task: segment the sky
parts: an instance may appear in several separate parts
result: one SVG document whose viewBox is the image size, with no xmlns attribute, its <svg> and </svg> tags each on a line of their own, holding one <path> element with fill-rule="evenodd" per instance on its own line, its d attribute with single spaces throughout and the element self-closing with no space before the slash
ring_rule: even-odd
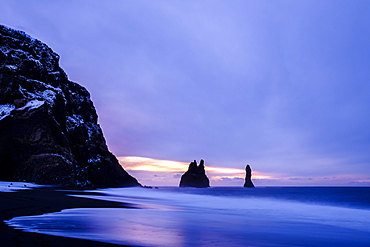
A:
<svg viewBox="0 0 370 247">
<path fill-rule="evenodd" d="M 0 0 L 1 11 L 0 23 L 25 32 L 47 44 L 61 56 L 60 64 L 71 79 L 86 87 L 91 93 L 108 146 L 128 172 L 146 185 L 177 185 L 181 175 L 192 160 L 204 159 L 211 186 L 242 185 L 245 165 L 251 164 L 255 184 L 260 186 L 279 185 L 370 185 L 370 28 L 370 1 L 353 0 L 285 0 L 269 1 L 235 0 L 231 1 L 207 0 L 121 0 L 65 0 L 61 1 L 27 0 Z M 142 169 L 144 163 L 151 164 L 151 168 Z M 216 168 L 231 168 L 228 173 Z M 160 164 L 168 164 L 164 171 Z M 175 172 L 170 166 L 179 167 Z"/>
</svg>

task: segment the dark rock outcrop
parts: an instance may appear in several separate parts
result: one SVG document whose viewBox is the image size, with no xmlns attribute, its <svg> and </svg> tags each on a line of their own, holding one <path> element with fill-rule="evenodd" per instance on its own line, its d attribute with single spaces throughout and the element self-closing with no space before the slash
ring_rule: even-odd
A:
<svg viewBox="0 0 370 247">
<path fill-rule="evenodd" d="M 41 184 L 52 184 L 65 186 L 98 187 L 137 186 L 141 185 L 120 166 L 115 156 L 109 152 L 101 129 L 97 122 L 97 115 L 89 94 L 87 90 L 78 84 L 68 80 L 66 73 L 59 66 L 59 56 L 55 53 L 45 44 L 38 40 L 34 39 L 23 32 L 14 30 L 0 25 L 0 180 L 25 181 Z"/>
<path fill-rule="evenodd" d="M 201 159 L 200 163 L 198 167 L 195 159 L 194 161 L 190 163 L 188 170 L 182 176 L 180 182 L 180 187 L 195 187 L 199 188 L 210 187 L 209 182 L 209 180 L 205 173 L 204 161 L 202 160 Z"/>
<path fill-rule="evenodd" d="M 245 180 L 244 187 L 255 187 L 251 179 L 252 172 L 250 167 L 248 164 L 246 167 L 246 175 Z"/>
</svg>

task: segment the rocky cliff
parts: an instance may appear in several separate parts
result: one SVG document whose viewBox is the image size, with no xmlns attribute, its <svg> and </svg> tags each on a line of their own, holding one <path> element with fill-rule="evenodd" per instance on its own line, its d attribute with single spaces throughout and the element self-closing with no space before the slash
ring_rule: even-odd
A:
<svg viewBox="0 0 370 247">
<path fill-rule="evenodd" d="M 254 185 L 251 179 L 252 172 L 250 167 L 248 164 L 246 167 L 246 175 L 245 180 L 244 187 L 254 187 Z"/>
<path fill-rule="evenodd" d="M 209 182 L 209 180 L 205 173 L 204 161 L 202 159 L 198 167 L 197 163 L 195 159 L 194 161 L 190 163 L 188 170 L 182 176 L 180 182 L 180 187 L 198 187 L 196 188 L 210 187 Z"/>
<path fill-rule="evenodd" d="M 23 181 L 34 182 L 40 184 L 52 184 L 66 186 L 97 187 L 139 186 L 140 184 L 121 167 L 114 155 L 109 152 L 101 129 L 97 122 L 97 115 L 89 94 L 85 88 L 74 82 L 68 80 L 66 73 L 59 66 L 59 56 L 55 53 L 45 44 L 38 40 L 34 39 L 23 32 L 14 30 L 0 25 L 0 180 Z"/>
</svg>

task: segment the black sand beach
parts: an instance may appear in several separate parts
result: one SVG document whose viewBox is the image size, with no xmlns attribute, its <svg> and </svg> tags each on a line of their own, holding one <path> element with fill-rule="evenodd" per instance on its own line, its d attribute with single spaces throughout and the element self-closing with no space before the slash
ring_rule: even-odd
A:
<svg viewBox="0 0 370 247">
<path fill-rule="evenodd" d="M 30 190 L 24 190 L 16 192 L 0 192 L 0 232 L 1 246 L 11 247 L 15 246 L 24 247 L 42 246 L 47 247 L 83 246 L 96 247 L 126 246 L 85 240 L 52 236 L 41 234 L 24 232 L 20 230 L 11 228 L 4 223 L 4 221 L 18 216 L 23 216 L 36 215 L 53 212 L 57 212 L 64 209 L 77 208 L 126 208 L 131 206 L 120 203 L 66 196 L 69 194 L 76 194 L 76 190 L 65 190 L 54 188 L 37 188 Z M 78 190 L 78 194 L 83 194 L 84 192 Z"/>
<path fill-rule="evenodd" d="M 240 187 L 189 188 L 165 187 L 154 190 L 136 187 L 130 188 L 115 188 L 85 191 L 79 190 L 65 190 L 53 187 L 35 188 L 31 190 L 24 190 L 17 192 L 0 192 L 1 237 L 1 246 L 151 246 L 159 247 L 189 246 L 274 246 L 278 247 L 293 246 L 370 246 L 370 207 L 368 199 L 369 188 L 344 188 L 278 187 L 247 189 Z M 7 226 L 4 221 L 11 225 L 38 233 L 27 233 Z M 24 189 L 23 184 L 19 182 L 17 189 Z M 70 238 L 72 237 L 90 239 L 90 241 Z M 39 232 L 52 234 L 55 236 L 40 234 Z M 2 191 L 8 191 L 7 184 Z M 113 244 L 98 242 L 105 241 Z M 54 237 L 58 235 L 68 237 Z"/>
</svg>

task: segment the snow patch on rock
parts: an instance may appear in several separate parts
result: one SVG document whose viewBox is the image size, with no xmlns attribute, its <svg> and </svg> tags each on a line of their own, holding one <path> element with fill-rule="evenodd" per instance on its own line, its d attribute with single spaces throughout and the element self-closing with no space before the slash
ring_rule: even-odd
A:
<svg viewBox="0 0 370 247">
<path fill-rule="evenodd" d="M 15 105 L 13 104 L 3 104 L 5 105 L 0 105 L 0 120 L 1 120 L 7 116 L 9 116 L 14 109 L 15 109 Z"/>
<path fill-rule="evenodd" d="M 96 155 L 96 156 L 89 159 L 88 160 L 87 162 L 89 163 L 93 163 L 93 164 L 97 163 L 101 161 L 101 155 L 97 154 L 99 155 Z"/>
<path fill-rule="evenodd" d="M 34 109 L 38 108 L 44 104 L 45 102 L 46 101 L 36 100 L 32 100 L 28 102 L 27 102 L 25 106 L 22 107 L 17 109 L 18 110 L 30 109 Z"/>
<path fill-rule="evenodd" d="M 81 126 L 85 123 L 82 117 L 82 116 L 75 114 L 72 115 L 74 116 L 69 116 L 65 117 L 67 118 L 67 129 L 72 130 L 77 127 Z"/>
</svg>

